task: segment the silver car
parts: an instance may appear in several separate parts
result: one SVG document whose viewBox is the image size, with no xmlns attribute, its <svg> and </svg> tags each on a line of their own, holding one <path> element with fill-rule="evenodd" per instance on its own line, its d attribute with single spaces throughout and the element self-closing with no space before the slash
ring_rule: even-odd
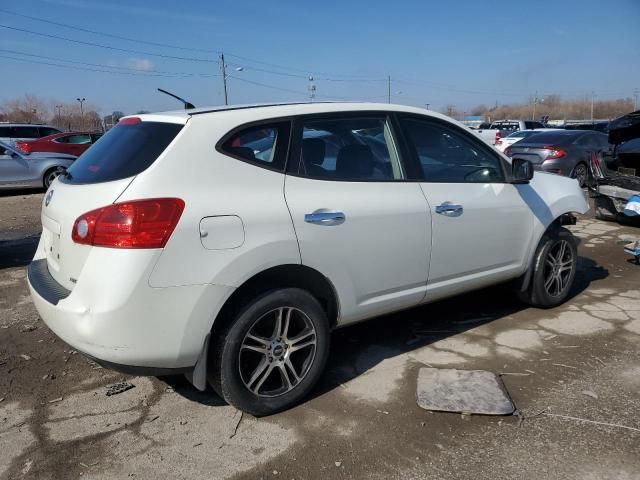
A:
<svg viewBox="0 0 640 480">
<path fill-rule="evenodd" d="M 77 157 L 67 154 L 48 152 L 36 152 L 29 154 L 25 154 L 4 142 L 0 142 L 0 189 L 21 188 L 48 188 L 52 181 L 59 175 L 65 172 Z"/>
</svg>

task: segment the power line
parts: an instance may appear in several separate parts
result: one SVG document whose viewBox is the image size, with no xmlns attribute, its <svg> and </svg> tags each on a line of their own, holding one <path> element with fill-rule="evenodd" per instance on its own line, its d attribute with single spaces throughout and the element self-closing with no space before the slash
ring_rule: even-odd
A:
<svg viewBox="0 0 640 480">
<path fill-rule="evenodd" d="M 210 63 L 218 63 L 215 61 L 210 59 L 206 59 L 190 57 L 183 57 L 156 53 L 130 49 L 126 49 L 118 47 L 90 42 L 49 34 L 42 33 L 16 27 L 0 24 L 0 28 L 3 28 L 27 33 L 43 37 L 67 41 L 68 42 L 80 44 L 129 53 L 133 53 L 169 59 Z"/>
<path fill-rule="evenodd" d="M 182 78 L 174 75 L 166 75 L 151 73 L 145 73 L 139 72 L 137 73 L 125 71 L 120 71 L 97 69 L 72 65 L 67 65 L 30 59 L 20 58 L 4 55 L 0 55 L 0 58 L 8 59 L 28 63 L 46 65 L 70 69 L 106 73 L 137 76 L 156 77 Z"/>
<path fill-rule="evenodd" d="M 0 12 L 49 24 L 93 34 L 112 38 L 122 40 L 160 47 L 177 49 L 185 51 L 194 51 L 206 53 L 212 53 L 219 54 L 220 52 L 215 50 L 186 47 L 162 43 L 142 40 L 93 30 L 78 26 L 54 21 L 15 12 L 0 8 Z"/>
<path fill-rule="evenodd" d="M 191 77 L 195 76 L 202 77 L 207 77 L 220 76 L 218 75 L 211 74 L 193 73 L 184 72 L 162 71 L 153 69 L 149 70 L 145 70 L 128 67 L 103 64 L 99 64 L 70 60 L 57 57 L 52 57 L 28 53 L 12 50 L 4 49 L 0 49 L 1 52 L 39 58 L 47 60 L 63 62 L 94 67 L 98 67 L 105 68 L 123 70 L 145 74 L 150 73 L 158 74 L 163 76 L 172 77 Z"/>
<path fill-rule="evenodd" d="M 220 50 L 197 48 L 143 40 L 89 29 L 75 25 L 49 20 L 39 17 L 24 14 L 0 8 L 0 12 L 20 17 L 83 32 L 136 43 L 159 47 L 176 49 L 184 51 L 191 51 L 203 53 L 210 53 L 218 55 L 222 53 Z M 261 64 L 283 70 L 295 71 L 308 74 L 312 69 L 303 69 L 280 65 L 230 53 L 226 53 L 227 56 L 232 57 L 252 63 Z M 352 75 L 337 75 L 320 72 L 316 72 L 329 77 L 343 77 L 342 79 L 334 78 L 327 78 L 322 80 L 333 81 L 351 81 L 355 82 L 362 81 L 381 81 L 375 79 L 374 80 Z M 264 70 L 265 73 L 279 74 L 284 75 L 283 73 Z M 186 59 L 181 57 L 167 56 L 167 58 L 182 59 Z M 187 59 L 191 60 L 204 61 L 201 59 Z M 257 71 L 262 71 L 256 68 L 252 68 Z M 39 34 L 36 32 L 28 32 L 30 33 Z M 76 41 L 69 39 L 64 39 L 70 41 Z M 141 52 L 132 52 L 135 53 L 143 53 Z M 143 54 L 150 54 L 146 52 Z"/>
</svg>

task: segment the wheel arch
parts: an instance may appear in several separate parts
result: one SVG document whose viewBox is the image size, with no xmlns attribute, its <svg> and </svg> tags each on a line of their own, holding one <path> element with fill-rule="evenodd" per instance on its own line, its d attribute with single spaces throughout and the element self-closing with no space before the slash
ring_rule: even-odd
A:
<svg viewBox="0 0 640 480">
<path fill-rule="evenodd" d="M 562 227 L 566 225 L 575 225 L 576 221 L 576 217 L 572 214 L 575 211 L 570 210 L 560 213 L 545 229 L 540 231 L 532 245 L 532 250 L 528 258 L 528 265 L 526 271 L 520 278 L 518 288 L 521 292 L 526 290 L 529 287 L 533 273 L 536 254 L 541 241 L 547 233 L 559 230 Z"/>
<path fill-rule="evenodd" d="M 256 274 L 242 283 L 229 297 L 220 310 L 213 323 L 211 331 L 214 334 L 227 326 L 229 322 L 233 321 L 234 315 L 246 303 L 257 296 L 274 289 L 294 287 L 304 289 L 316 297 L 321 304 L 329 320 L 329 325 L 332 330 L 337 324 L 339 312 L 339 302 L 336 290 L 328 278 L 313 268 L 299 264 L 286 264 L 269 268 Z"/>
</svg>

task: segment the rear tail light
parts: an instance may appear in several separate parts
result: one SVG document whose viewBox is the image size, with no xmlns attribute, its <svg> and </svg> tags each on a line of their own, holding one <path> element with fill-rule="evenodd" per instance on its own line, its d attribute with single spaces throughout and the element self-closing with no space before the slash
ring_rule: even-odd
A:
<svg viewBox="0 0 640 480">
<path fill-rule="evenodd" d="M 103 247 L 141 249 L 146 248 L 164 248 L 179 220 L 184 209 L 185 204 L 182 199 L 174 198 L 157 198 L 117 203 L 85 213 L 76 219 L 72 233 L 72 240 L 76 243 Z"/>
<path fill-rule="evenodd" d="M 549 155 L 546 159 L 548 160 L 560 158 L 566 156 L 566 151 L 560 147 L 550 145 L 548 146 L 544 146 L 543 148 L 551 151 Z"/>
<path fill-rule="evenodd" d="M 26 154 L 30 154 L 32 152 L 32 148 L 30 144 L 28 142 L 20 141 L 15 142 L 16 148 L 17 148 L 21 151 Z"/>
<path fill-rule="evenodd" d="M 511 148 L 510 146 L 506 148 L 503 153 L 508 156 L 510 156 Z"/>
<path fill-rule="evenodd" d="M 496 130 L 494 144 L 499 144 L 500 141 L 501 143 L 501 134 L 500 130 Z"/>
</svg>

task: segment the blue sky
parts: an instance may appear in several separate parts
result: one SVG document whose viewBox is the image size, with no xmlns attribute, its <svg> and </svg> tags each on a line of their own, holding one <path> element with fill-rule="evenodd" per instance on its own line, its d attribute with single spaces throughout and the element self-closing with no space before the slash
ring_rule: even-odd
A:
<svg viewBox="0 0 640 480">
<path fill-rule="evenodd" d="M 436 110 L 450 103 L 464 110 L 475 105 L 526 101 L 530 95 L 560 94 L 564 97 L 582 97 L 594 91 L 598 98 L 631 97 L 635 88 L 640 88 L 640 0 L 576 0 L 492 2 L 475 0 L 374 2 L 370 1 L 234 1 L 156 0 L 152 1 L 46 0 L 3 0 L 0 9 L 138 40 L 180 46 L 194 50 L 182 50 L 116 39 L 28 19 L 0 11 L 0 25 L 138 52 L 128 52 L 78 44 L 0 27 L 0 52 L 2 67 L 0 102 L 27 93 L 67 102 L 81 95 L 105 113 L 115 110 L 129 111 L 175 109 L 179 104 L 155 91 L 157 87 L 175 91 L 199 106 L 223 103 L 222 88 L 217 51 L 224 51 L 229 68 L 230 103 L 306 100 L 309 73 L 316 76 L 317 98 L 387 100 L 386 75 L 390 75 L 393 102 L 416 105 L 430 104 Z M 78 67 L 130 73 L 120 74 L 80 70 Z M 18 59 L 67 65 L 71 68 L 25 62 Z M 157 55 L 197 58 L 191 62 Z"/>
</svg>

